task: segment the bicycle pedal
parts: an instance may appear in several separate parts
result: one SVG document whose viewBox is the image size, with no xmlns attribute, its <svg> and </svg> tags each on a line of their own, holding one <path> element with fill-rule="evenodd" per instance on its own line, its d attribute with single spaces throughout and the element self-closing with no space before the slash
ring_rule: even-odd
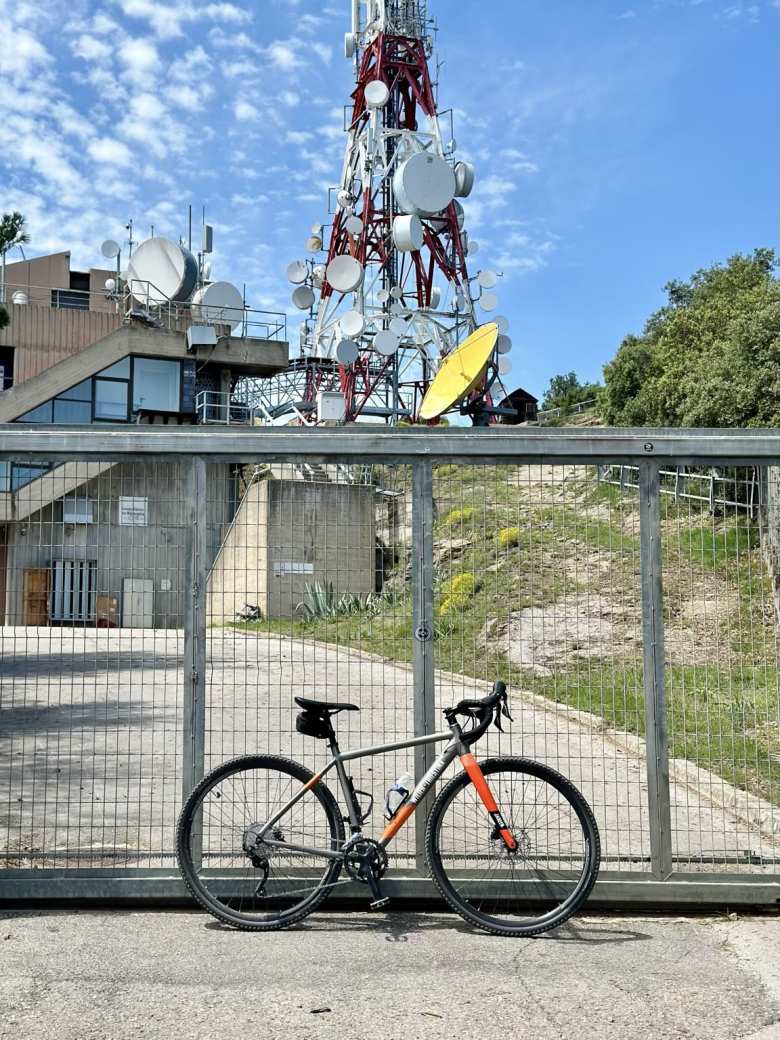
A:
<svg viewBox="0 0 780 1040">
<path fill-rule="evenodd" d="M 381 897 L 373 901 L 369 904 L 371 910 L 380 910 L 386 907 L 391 902 L 390 897 L 384 896 L 386 897 Z"/>
</svg>

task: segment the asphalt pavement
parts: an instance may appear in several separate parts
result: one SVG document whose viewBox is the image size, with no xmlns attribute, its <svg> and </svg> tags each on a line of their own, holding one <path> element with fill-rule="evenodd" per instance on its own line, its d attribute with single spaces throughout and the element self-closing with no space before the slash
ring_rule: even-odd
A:
<svg viewBox="0 0 780 1040">
<path fill-rule="evenodd" d="M 456 917 L 438 913 L 320 913 L 296 929 L 263 935 L 232 931 L 201 912 L 126 910 L 0 910 L 0 1037 L 16 1040 L 292 1040 L 436 1040 L 457 1037 L 461 1040 L 601 1040 L 777 1040 L 780 1036 L 780 917 L 722 917 L 583 916 L 545 937 L 526 940 L 496 938 L 473 930 Z"/>
</svg>

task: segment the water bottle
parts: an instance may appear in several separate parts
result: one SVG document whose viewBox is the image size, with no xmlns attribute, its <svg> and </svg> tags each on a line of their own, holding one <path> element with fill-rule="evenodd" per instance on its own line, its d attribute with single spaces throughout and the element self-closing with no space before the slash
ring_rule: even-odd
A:
<svg viewBox="0 0 780 1040">
<path fill-rule="evenodd" d="M 408 798 L 413 786 L 414 780 L 413 774 L 407 772 L 400 776 L 396 781 L 389 789 L 387 793 L 385 807 L 385 816 L 387 820 L 391 820 Z"/>
</svg>

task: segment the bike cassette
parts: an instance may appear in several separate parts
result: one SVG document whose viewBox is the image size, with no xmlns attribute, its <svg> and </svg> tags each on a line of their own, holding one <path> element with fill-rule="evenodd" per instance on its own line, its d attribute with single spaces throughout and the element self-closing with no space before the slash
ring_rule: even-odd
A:
<svg viewBox="0 0 780 1040">
<path fill-rule="evenodd" d="M 364 884 L 368 884 L 371 875 L 376 881 L 384 875 L 388 867 L 388 856 L 384 847 L 375 840 L 356 835 L 347 842 L 344 848 L 344 864 L 347 874 L 354 880 Z"/>
<path fill-rule="evenodd" d="M 277 849 L 273 846 L 268 845 L 261 836 L 262 828 L 260 824 L 253 824 L 244 831 L 242 844 L 245 852 L 255 867 L 261 867 L 266 864 L 268 860 L 272 858 Z M 269 836 L 275 841 L 284 841 L 283 833 L 279 827 L 274 827 Z"/>
</svg>

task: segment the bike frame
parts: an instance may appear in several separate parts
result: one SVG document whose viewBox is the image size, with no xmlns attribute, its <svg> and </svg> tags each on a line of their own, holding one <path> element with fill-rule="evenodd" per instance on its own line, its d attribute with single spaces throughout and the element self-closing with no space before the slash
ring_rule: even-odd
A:
<svg viewBox="0 0 780 1040">
<path fill-rule="evenodd" d="M 412 815 L 422 799 L 457 756 L 468 773 L 488 813 L 493 819 L 508 850 L 515 851 L 517 844 L 500 811 L 480 767 L 469 750 L 459 725 L 454 721 L 448 730 L 403 741 L 340 752 L 334 735 L 329 742 L 332 757 L 324 769 L 314 775 L 294 797 L 262 825 L 257 837 L 266 845 L 336 860 L 344 860 L 344 850 L 325 849 L 279 841 L 265 836 L 269 830 L 335 767 L 347 807 L 352 834 L 361 834 L 362 821 L 352 782 L 346 771 L 345 763 L 357 759 L 376 756 L 407 748 L 449 741 L 446 747 L 415 786 L 407 802 L 403 804 L 382 832 L 378 842 L 385 848 Z"/>
</svg>

